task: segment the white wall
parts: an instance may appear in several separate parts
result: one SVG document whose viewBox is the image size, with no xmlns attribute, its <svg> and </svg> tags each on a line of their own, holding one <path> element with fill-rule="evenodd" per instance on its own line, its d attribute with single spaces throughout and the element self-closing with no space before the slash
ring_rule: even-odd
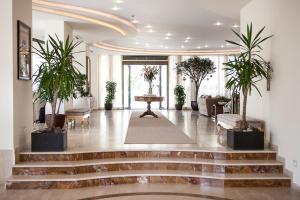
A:
<svg viewBox="0 0 300 200">
<path fill-rule="evenodd" d="M 32 8 L 31 0 L 7 0 L 2 2 L 1 1 L 0 12 L 0 22 L 1 26 L 0 33 L 0 42 L 2 46 L 0 49 L 1 70 L 0 77 L 1 92 L 0 113 L 0 122 L 1 120 L 0 133 L 0 182 L 3 182 L 11 172 L 11 167 L 14 162 L 14 155 L 15 151 L 21 150 L 29 147 L 30 143 L 30 133 L 32 129 L 32 118 L 33 113 L 32 104 L 32 96 L 31 81 L 22 81 L 17 79 L 17 20 L 20 20 L 31 27 L 32 21 Z"/>
<path fill-rule="evenodd" d="M 299 47 L 300 41 L 300 11 L 299 13 L 300 4 L 300 0 L 253 0 L 241 10 L 241 31 L 245 30 L 246 24 L 252 22 L 256 30 L 263 26 L 267 27 L 265 34 L 274 34 L 273 38 L 263 46 L 264 50 L 263 55 L 267 60 L 270 60 L 274 69 L 273 78 L 271 82 L 271 92 L 266 92 L 266 81 L 259 84 L 264 97 L 261 98 L 255 93 L 249 98 L 248 109 L 249 116 L 255 117 L 266 121 L 268 135 L 270 135 L 270 142 L 279 147 L 279 155 L 286 159 L 286 168 L 294 173 L 294 182 L 300 186 L 300 148 L 299 144 L 300 138 L 299 129 L 300 115 L 300 107 L 297 105 L 300 98 L 300 86 L 299 81 L 300 74 L 299 59 L 300 51 Z"/>
</svg>

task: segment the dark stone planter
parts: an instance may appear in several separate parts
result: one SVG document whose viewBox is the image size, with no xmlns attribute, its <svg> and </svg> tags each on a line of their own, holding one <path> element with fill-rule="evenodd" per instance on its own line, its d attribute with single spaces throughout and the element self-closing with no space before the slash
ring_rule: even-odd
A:
<svg viewBox="0 0 300 200">
<path fill-rule="evenodd" d="M 45 130 L 41 130 L 35 131 L 31 133 L 31 150 L 34 152 L 39 152 L 64 151 L 67 147 L 67 130 L 63 129 L 62 128 L 62 132 L 58 133 L 54 133 L 54 131 Z"/>
<path fill-rule="evenodd" d="M 57 114 L 56 116 L 55 114 L 54 126 L 56 127 L 60 127 L 62 129 L 64 127 L 65 123 L 65 115 L 61 114 Z M 49 127 L 52 114 L 51 116 L 51 114 L 47 114 L 46 117 L 46 123 L 48 127 Z"/>
<path fill-rule="evenodd" d="M 199 110 L 198 106 L 198 102 L 196 101 L 191 101 L 191 106 L 193 110 L 194 111 L 198 111 Z"/>
<path fill-rule="evenodd" d="M 112 110 L 113 104 L 105 104 L 105 110 Z"/>
<path fill-rule="evenodd" d="M 230 130 L 227 130 L 227 146 L 235 150 L 263 150 L 264 148 L 264 132 L 258 131 L 259 130 L 254 130 L 250 132 L 246 132 L 229 129 Z"/>
<path fill-rule="evenodd" d="M 175 109 L 180 111 L 181 110 L 182 110 L 183 105 L 175 104 Z"/>
</svg>

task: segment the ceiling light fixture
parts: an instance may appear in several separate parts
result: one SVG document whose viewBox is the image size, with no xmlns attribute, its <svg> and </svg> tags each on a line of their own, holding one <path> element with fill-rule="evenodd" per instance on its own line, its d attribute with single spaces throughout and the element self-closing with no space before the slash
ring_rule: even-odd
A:
<svg viewBox="0 0 300 200">
<path fill-rule="evenodd" d="M 122 0 L 114 0 L 114 3 L 120 4 L 125 2 Z"/>
<path fill-rule="evenodd" d="M 149 43 L 145 43 L 145 46 L 148 47 L 151 45 Z"/>
<path fill-rule="evenodd" d="M 135 15 L 131 15 L 132 20 L 130 21 L 135 24 L 139 22 L 135 17 Z"/>
<path fill-rule="evenodd" d="M 219 46 L 222 48 L 224 48 L 224 45 Z"/>
<path fill-rule="evenodd" d="M 181 48 L 185 48 L 185 46 L 183 45 L 181 45 Z"/>
<path fill-rule="evenodd" d="M 147 26 L 144 26 L 149 29 L 152 28 L 152 25 L 148 24 Z"/>
<path fill-rule="evenodd" d="M 82 15 L 76 14 L 69 12 L 62 11 L 51 9 L 41 7 L 37 6 L 32 6 L 32 9 L 36 11 L 48 13 L 52 14 L 57 15 L 68 17 L 80 20 L 95 24 L 109 28 L 114 30 L 122 34 L 122 35 L 126 35 L 126 32 L 122 29 L 116 26 L 106 22 L 102 21 L 98 19 L 93 18 L 84 16 Z"/>
<path fill-rule="evenodd" d="M 116 11 L 120 10 L 120 8 L 116 6 L 115 6 L 110 9 Z"/>
<path fill-rule="evenodd" d="M 192 38 L 188 36 L 189 37 L 184 38 L 187 40 L 190 40 Z"/>
<path fill-rule="evenodd" d="M 187 43 L 190 41 L 188 40 L 183 41 L 186 43 Z"/>
<path fill-rule="evenodd" d="M 153 33 L 155 31 L 153 29 L 149 29 L 148 31 L 149 33 Z"/>
<path fill-rule="evenodd" d="M 136 45 L 140 44 L 138 43 L 140 42 L 135 42 Z"/>
<path fill-rule="evenodd" d="M 201 46 L 197 46 L 197 49 L 201 49 Z"/>
<path fill-rule="evenodd" d="M 206 48 L 208 48 L 208 45 L 203 46 Z"/>
<path fill-rule="evenodd" d="M 165 45 L 165 49 L 168 49 L 167 45 L 166 47 Z"/>
<path fill-rule="evenodd" d="M 220 26 L 224 24 L 219 21 L 217 22 L 213 25 L 218 26 Z"/>
<path fill-rule="evenodd" d="M 171 38 L 167 36 L 167 37 L 164 38 L 167 40 L 169 40 Z"/>
<path fill-rule="evenodd" d="M 238 28 L 241 27 L 237 24 L 235 24 L 231 27 L 234 28 Z"/>
<path fill-rule="evenodd" d="M 168 32 L 167 34 L 166 32 L 166 36 L 168 36 L 168 37 L 173 35 L 171 34 L 173 33 Z"/>
</svg>

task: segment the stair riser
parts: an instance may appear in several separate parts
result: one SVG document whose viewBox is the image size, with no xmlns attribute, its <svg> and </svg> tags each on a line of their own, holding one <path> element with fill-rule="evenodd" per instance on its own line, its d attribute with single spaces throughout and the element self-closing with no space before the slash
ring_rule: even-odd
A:
<svg viewBox="0 0 300 200">
<path fill-rule="evenodd" d="M 20 161 L 77 161 L 81 160 L 104 159 L 111 159 L 116 158 L 114 159 L 125 158 L 192 158 L 205 159 L 228 160 L 276 160 L 276 153 L 232 153 L 198 152 L 176 151 L 123 151 L 121 152 L 103 152 L 85 153 L 63 154 L 20 154 Z"/>
<path fill-rule="evenodd" d="M 181 177 L 159 176 L 136 176 L 134 177 L 108 178 L 88 180 L 76 181 L 65 181 L 67 182 L 59 181 L 43 181 L 35 182 L 37 181 L 19 182 L 8 182 L 6 185 L 6 189 L 73 189 L 85 187 L 98 186 L 125 184 L 132 184 L 137 183 L 146 184 L 148 183 L 153 184 L 157 183 L 170 184 L 190 184 L 203 186 L 226 187 L 290 187 L 290 180 L 286 180 L 284 179 L 280 180 L 276 179 L 270 180 L 224 180 L 203 178 L 187 177 Z"/>
<path fill-rule="evenodd" d="M 204 172 L 231 174 L 232 173 L 271 173 L 275 174 L 279 173 L 283 173 L 283 165 L 259 166 L 230 166 L 218 165 L 196 164 L 180 164 L 174 163 L 170 164 L 164 163 L 149 163 L 145 164 L 141 163 L 131 163 L 127 164 L 113 164 L 95 165 L 75 167 L 29 167 L 31 168 L 23 167 L 13 167 L 13 175 L 43 175 L 76 174 L 91 173 L 100 172 L 115 171 L 138 170 L 179 170 L 183 171 Z"/>
</svg>

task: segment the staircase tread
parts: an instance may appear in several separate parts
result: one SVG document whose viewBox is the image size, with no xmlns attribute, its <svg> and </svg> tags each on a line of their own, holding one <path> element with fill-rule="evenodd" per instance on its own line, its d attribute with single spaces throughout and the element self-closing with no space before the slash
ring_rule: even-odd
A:
<svg viewBox="0 0 300 200">
<path fill-rule="evenodd" d="M 267 174 L 269 173 L 261 174 L 257 173 L 245 174 L 224 174 L 214 173 L 194 172 L 190 171 L 170 170 L 132 170 L 128 171 L 119 171 L 101 172 L 84 174 L 68 175 L 14 175 L 7 179 L 8 182 L 35 181 L 75 181 L 95 179 L 104 178 L 124 177 L 139 176 L 177 176 L 186 177 L 205 178 L 212 179 L 233 180 L 254 180 L 261 179 L 259 180 L 282 179 L 291 179 L 290 177 L 284 174 Z"/>
<path fill-rule="evenodd" d="M 267 166 L 271 165 L 274 166 L 280 166 L 284 164 L 280 162 L 275 160 L 220 160 L 204 159 L 182 158 L 121 158 L 119 159 L 96 159 L 90 160 L 68 161 L 28 161 L 22 162 L 15 164 L 14 168 L 29 167 L 74 167 L 94 165 L 107 164 L 117 164 L 140 163 L 174 163 L 179 164 L 177 163 L 188 164 L 204 164 L 211 165 L 234 166 Z"/>
</svg>

